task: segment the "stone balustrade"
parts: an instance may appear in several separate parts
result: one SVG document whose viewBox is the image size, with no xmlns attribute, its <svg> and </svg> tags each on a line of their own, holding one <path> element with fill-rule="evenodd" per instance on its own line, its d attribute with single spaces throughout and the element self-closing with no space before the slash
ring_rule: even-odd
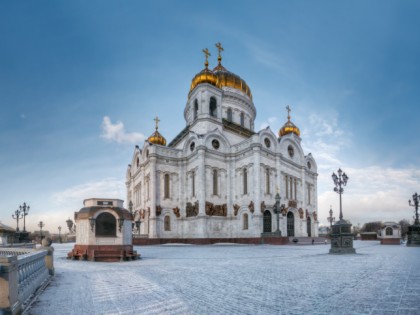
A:
<svg viewBox="0 0 420 315">
<path fill-rule="evenodd" d="M 20 314 L 29 298 L 41 286 L 54 274 L 53 261 L 53 248 L 49 247 L 42 247 L 38 250 L 21 248 L 0 248 L 0 315 L 10 315 Z"/>
</svg>

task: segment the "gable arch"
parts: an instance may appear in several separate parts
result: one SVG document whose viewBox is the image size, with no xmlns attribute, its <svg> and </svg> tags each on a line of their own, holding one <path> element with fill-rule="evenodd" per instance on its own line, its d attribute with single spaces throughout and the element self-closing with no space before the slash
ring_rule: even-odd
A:
<svg viewBox="0 0 420 315">
<path fill-rule="evenodd" d="M 259 142 L 262 144 L 263 148 L 274 151 L 277 151 L 278 147 L 278 140 L 277 138 L 270 128 L 268 128 L 259 132 Z M 267 146 L 265 144 L 265 139 L 268 138 L 270 142 L 270 146 L 268 149 Z"/>
</svg>

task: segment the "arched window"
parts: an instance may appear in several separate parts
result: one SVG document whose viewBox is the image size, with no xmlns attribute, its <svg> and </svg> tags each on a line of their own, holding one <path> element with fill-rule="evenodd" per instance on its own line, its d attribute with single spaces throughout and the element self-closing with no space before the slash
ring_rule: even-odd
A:
<svg viewBox="0 0 420 315">
<path fill-rule="evenodd" d="M 209 110 L 210 116 L 215 117 L 217 117 L 217 102 L 215 98 L 211 96 L 209 106 Z"/>
<path fill-rule="evenodd" d="M 191 176 L 192 178 L 192 197 L 195 197 L 195 172 L 193 171 Z"/>
<path fill-rule="evenodd" d="M 217 170 L 213 170 L 213 195 L 218 195 L 218 174 Z"/>
<path fill-rule="evenodd" d="M 95 228 L 95 236 L 104 237 L 116 237 L 116 218 L 111 214 L 107 212 L 106 212 L 99 214 L 97 218 L 96 217 Z"/>
<path fill-rule="evenodd" d="M 169 231 L 171 230 L 170 221 L 170 216 L 168 215 L 167 214 L 164 218 L 164 229 L 165 231 Z"/>
<path fill-rule="evenodd" d="M 165 174 L 164 177 L 164 198 L 170 198 L 170 176 L 169 174 Z"/>
<path fill-rule="evenodd" d="M 194 104 L 194 120 L 197 119 L 198 113 L 198 103 L 197 99 L 195 99 Z"/>
<path fill-rule="evenodd" d="M 139 158 L 137 156 L 136 165 L 138 168 L 139 166 Z"/>
<path fill-rule="evenodd" d="M 266 194 L 270 194 L 270 172 L 269 168 L 266 168 Z"/>
<path fill-rule="evenodd" d="M 393 229 L 391 227 L 387 227 L 385 231 L 386 233 L 386 235 L 393 235 Z"/>
<path fill-rule="evenodd" d="M 247 183 L 248 184 L 247 175 L 247 171 L 246 167 L 243 171 L 243 193 L 244 195 L 248 193 L 248 187 Z"/>
<path fill-rule="evenodd" d="M 227 119 L 228 121 L 232 121 L 232 110 L 230 107 L 227 111 Z"/>
<path fill-rule="evenodd" d="M 243 214 L 243 230 L 248 230 L 248 214 L 244 213 L 246 214 Z"/>
<path fill-rule="evenodd" d="M 241 113 L 240 118 L 240 124 L 243 128 L 244 126 L 245 118 L 244 113 Z"/>
</svg>

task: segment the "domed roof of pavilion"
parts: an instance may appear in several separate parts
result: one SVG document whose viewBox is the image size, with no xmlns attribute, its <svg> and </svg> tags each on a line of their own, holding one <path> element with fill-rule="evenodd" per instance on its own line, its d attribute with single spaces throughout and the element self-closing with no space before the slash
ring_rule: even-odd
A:
<svg viewBox="0 0 420 315">
<path fill-rule="evenodd" d="M 207 48 L 203 50 L 206 57 L 205 68 L 193 77 L 190 88 L 190 92 L 198 85 L 204 83 L 210 84 L 219 88 L 226 87 L 230 87 L 241 91 L 247 95 L 252 100 L 252 94 L 250 89 L 246 82 L 237 75 L 229 71 L 221 64 L 222 58 L 220 53 L 224 50 L 219 42 L 216 46 L 219 52 L 218 59 L 218 65 L 212 70 L 208 69 L 208 57 L 210 54 Z"/>
<path fill-rule="evenodd" d="M 158 122 L 160 121 L 157 116 L 155 119 L 156 124 L 155 131 L 152 135 L 148 137 L 147 141 L 153 144 L 162 145 L 162 146 L 166 146 L 166 140 L 158 131 Z"/>
<path fill-rule="evenodd" d="M 288 134 L 293 133 L 297 135 L 298 136 L 300 136 L 300 131 L 298 127 L 290 120 L 290 112 L 291 110 L 289 106 L 287 106 L 288 114 L 288 120 L 279 131 L 279 136 L 281 137 Z"/>
</svg>

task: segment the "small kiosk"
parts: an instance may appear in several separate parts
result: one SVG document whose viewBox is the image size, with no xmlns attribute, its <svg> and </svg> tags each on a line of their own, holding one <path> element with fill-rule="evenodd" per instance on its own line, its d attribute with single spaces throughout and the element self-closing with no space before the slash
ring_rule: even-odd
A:
<svg viewBox="0 0 420 315">
<path fill-rule="evenodd" d="M 401 227 L 398 223 L 394 222 L 385 222 L 382 226 L 379 232 L 379 238 L 382 246 L 383 245 L 399 245 L 401 241 Z"/>
<path fill-rule="evenodd" d="M 74 219 L 77 225 L 76 234 L 76 243 L 72 251 L 68 253 L 68 259 L 80 259 L 94 261 L 121 261 L 134 259 L 138 259 L 140 256 L 137 252 L 133 250 L 132 241 L 132 215 L 127 209 L 123 208 L 123 200 L 117 199 L 92 198 L 84 200 L 84 206 L 80 211 L 75 212 Z"/>
</svg>

